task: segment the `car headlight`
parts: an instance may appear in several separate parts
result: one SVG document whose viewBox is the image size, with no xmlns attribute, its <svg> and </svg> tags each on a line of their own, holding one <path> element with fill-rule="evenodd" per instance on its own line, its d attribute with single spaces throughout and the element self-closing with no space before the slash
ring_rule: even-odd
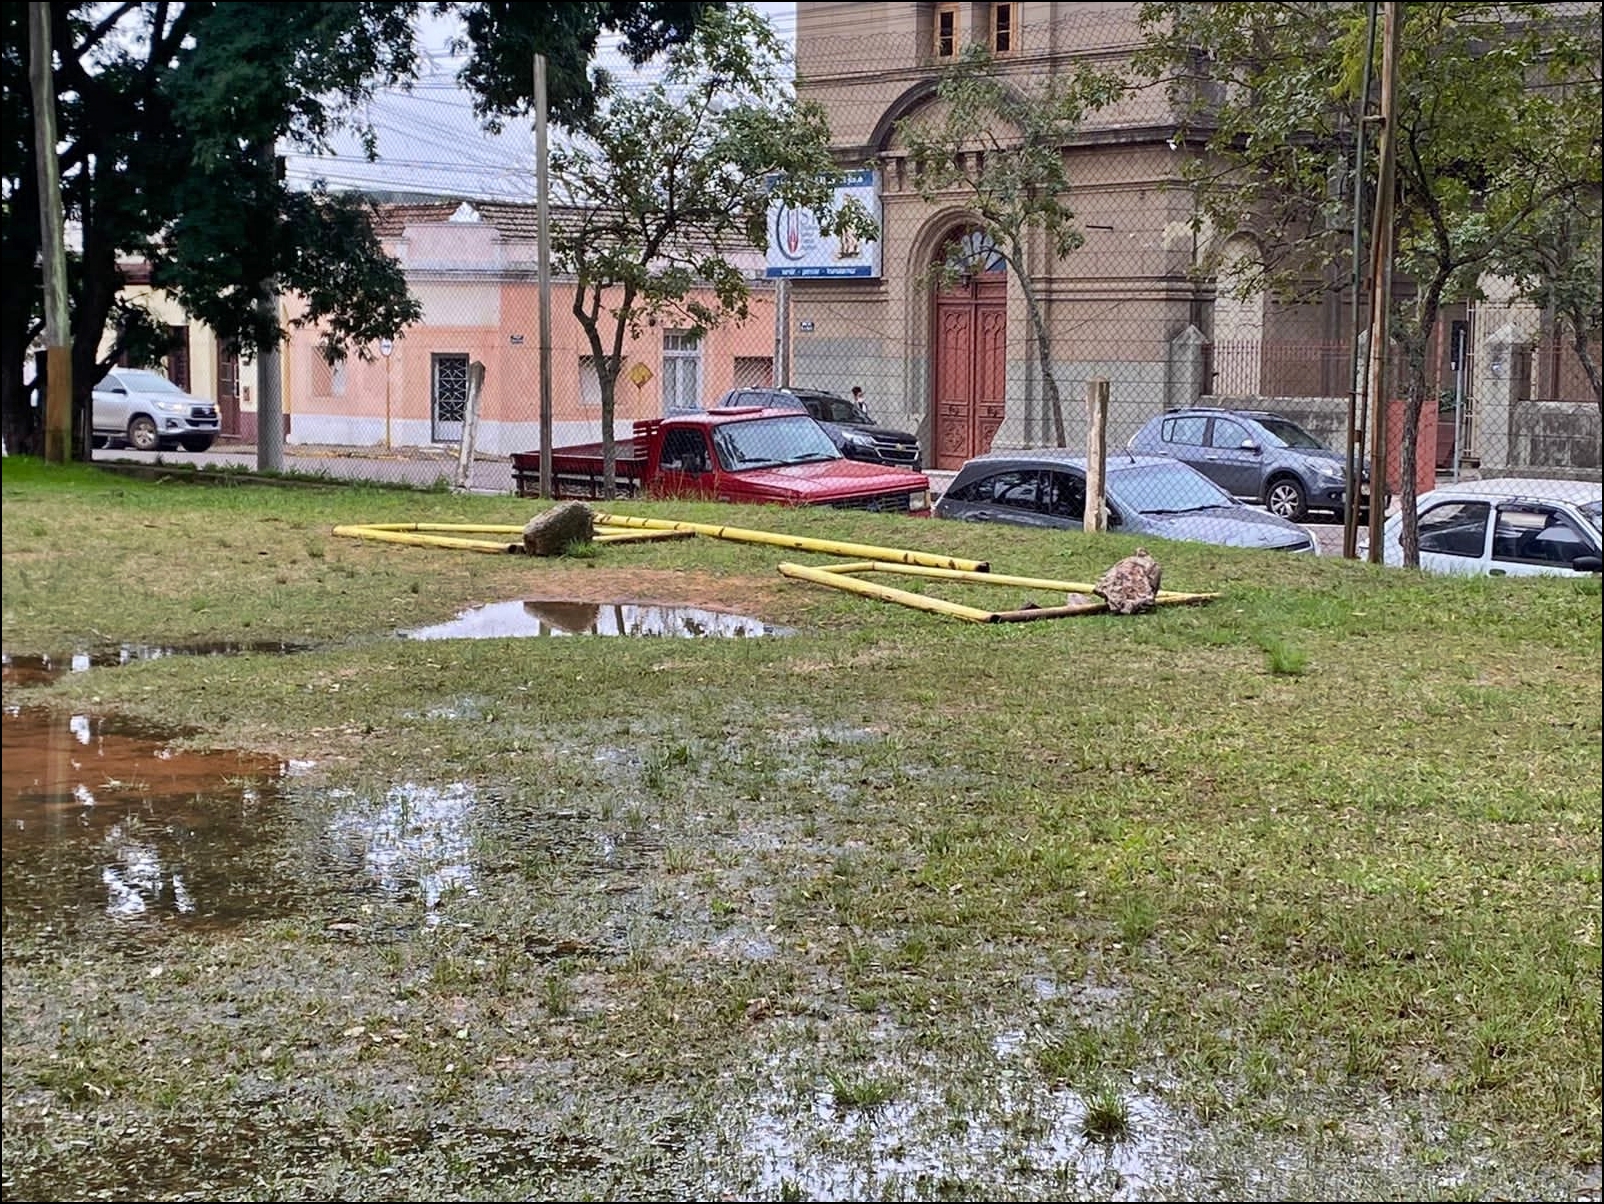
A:
<svg viewBox="0 0 1604 1204">
<path fill-rule="evenodd" d="M 931 504 L 930 491 L 928 489 L 908 493 L 908 510 L 913 511 L 918 511 L 930 508 Z"/>
<path fill-rule="evenodd" d="M 864 448 L 873 446 L 873 441 L 868 436 L 856 433 L 849 433 L 844 436 L 844 442 L 849 445 Z"/>
<path fill-rule="evenodd" d="M 1345 470 L 1344 466 L 1322 465 L 1317 469 L 1320 479 L 1341 482 L 1345 477 Z"/>
<path fill-rule="evenodd" d="M 189 403 L 181 401 L 157 401 L 154 406 L 164 412 L 179 414 L 186 412 L 189 407 Z"/>
</svg>

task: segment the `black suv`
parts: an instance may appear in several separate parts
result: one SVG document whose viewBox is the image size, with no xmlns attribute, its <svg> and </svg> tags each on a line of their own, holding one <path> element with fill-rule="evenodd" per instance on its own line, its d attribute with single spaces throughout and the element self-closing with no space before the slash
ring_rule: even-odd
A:
<svg viewBox="0 0 1604 1204">
<path fill-rule="evenodd" d="M 752 406 L 805 411 L 818 422 L 845 457 L 872 463 L 918 468 L 921 460 L 917 436 L 877 425 L 860 404 L 848 398 L 820 390 L 764 387 L 729 390 L 719 399 L 715 408 L 747 407 Z"/>
</svg>

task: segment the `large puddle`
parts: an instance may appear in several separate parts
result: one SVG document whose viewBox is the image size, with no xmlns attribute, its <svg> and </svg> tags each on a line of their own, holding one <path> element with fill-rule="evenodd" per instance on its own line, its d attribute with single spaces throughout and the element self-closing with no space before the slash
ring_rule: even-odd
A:
<svg viewBox="0 0 1604 1204">
<path fill-rule="evenodd" d="M 450 621 L 400 633 L 412 639 L 478 639 L 582 635 L 685 638 L 745 638 L 788 634 L 787 630 L 765 624 L 762 620 L 737 614 L 693 607 L 547 600 L 526 600 L 490 604 L 465 611 Z"/>
<path fill-rule="evenodd" d="M 346 793 L 321 828 L 307 826 L 286 797 L 286 781 L 299 767 L 270 757 L 175 747 L 175 733 L 106 716 L 9 705 L 3 710 L 3 759 L 0 763 L 0 874 L 4 934 L 46 937 L 100 922 L 143 932 L 170 925 L 212 927 L 283 913 L 312 896 L 375 895 L 422 902 L 430 915 L 453 894 L 474 892 L 468 828 L 475 801 L 469 787 L 396 786 L 376 802 Z M 258 648 L 125 648 L 58 659 L 4 655 L 1 672 L 7 685 L 42 684 L 62 674 L 160 656 L 292 650 L 275 645 Z"/>
<path fill-rule="evenodd" d="M 0 795 L 5 837 L 0 852 L 5 932 L 75 927 L 90 916 L 137 922 L 224 923 L 276 909 L 283 890 L 258 848 L 279 807 L 280 762 L 236 753 L 177 750 L 163 733 L 97 716 L 7 706 L 4 711 Z M 36 664 L 24 666 L 21 676 L 49 672 Z"/>
</svg>

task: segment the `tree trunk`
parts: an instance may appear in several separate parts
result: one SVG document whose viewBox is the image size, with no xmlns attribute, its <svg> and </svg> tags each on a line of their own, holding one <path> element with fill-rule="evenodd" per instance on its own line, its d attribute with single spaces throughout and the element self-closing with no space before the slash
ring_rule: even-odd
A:
<svg viewBox="0 0 1604 1204">
<path fill-rule="evenodd" d="M 86 223 L 82 281 L 72 322 L 73 424 L 73 446 L 68 459 L 87 460 L 91 458 L 90 443 L 92 392 L 103 372 L 99 352 L 121 277 L 116 264 L 115 250 Z"/>
<path fill-rule="evenodd" d="M 23 383 L 27 362 L 32 353 L 32 337 L 39 327 L 36 311 L 41 300 L 39 262 L 40 241 L 36 177 L 31 161 L 19 165 L 20 186 L 10 201 L 0 262 L 5 286 L 0 292 L 0 428 L 8 454 L 43 454 L 42 402 L 37 409 L 30 404 L 30 389 Z"/>
<path fill-rule="evenodd" d="M 1051 344 L 1042 309 L 1033 284 L 1026 273 L 1010 261 L 1021 284 L 1034 336 L 1043 383 L 1044 404 L 1052 420 L 1056 446 L 1068 447 L 1061 397 L 1051 365 Z"/>
<path fill-rule="evenodd" d="M 1415 326 L 1403 339 L 1408 368 L 1407 388 L 1404 409 L 1403 429 L 1399 434 L 1399 500 L 1401 519 L 1400 541 L 1403 565 L 1412 568 L 1419 568 L 1418 500 L 1415 482 L 1415 474 L 1418 455 L 1418 428 L 1428 391 L 1427 358 L 1438 319 L 1441 297 L 1447 283 L 1449 272 L 1439 273 L 1429 284 L 1419 299 Z M 1385 447 L 1380 452 L 1384 474 Z"/>
<path fill-rule="evenodd" d="M 1580 324 L 1572 319 L 1567 321 L 1571 328 L 1574 350 L 1593 389 L 1597 403 L 1604 411 L 1604 380 L 1601 380 L 1600 366 L 1594 358 L 1587 338 Z"/>
<path fill-rule="evenodd" d="M 603 478 L 603 497 L 610 501 L 616 497 L 616 442 L 614 436 L 614 425 L 617 370 L 617 362 L 611 362 L 612 357 L 603 356 L 598 363 L 597 370 L 600 381 L 602 428 Z"/>
</svg>

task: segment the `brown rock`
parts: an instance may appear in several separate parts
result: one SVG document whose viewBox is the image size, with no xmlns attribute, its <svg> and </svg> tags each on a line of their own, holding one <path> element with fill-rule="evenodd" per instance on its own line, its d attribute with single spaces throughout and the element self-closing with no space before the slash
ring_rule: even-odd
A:
<svg viewBox="0 0 1604 1204">
<path fill-rule="evenodd" d="M 531 519 L 523 529 L 523 542 L 526 553 L 535 556 L 551 556 L 562 555 L 572 543 L 590 543 L 594 537 L 594 516 L 590 507 L 583 502 L 570 501 L 563 502 Z"/>
<path fill-rule="evenodd" d="M 1155 609 L 1161 578 L 1161 567 L 1144 548 L 1138 548 L 1135 553 L 1112 566 L 1096 583 L 1095 592 L 1106 601 L 1111 612 L 1123 615 L 1144 613 Z"/>
</svg>

